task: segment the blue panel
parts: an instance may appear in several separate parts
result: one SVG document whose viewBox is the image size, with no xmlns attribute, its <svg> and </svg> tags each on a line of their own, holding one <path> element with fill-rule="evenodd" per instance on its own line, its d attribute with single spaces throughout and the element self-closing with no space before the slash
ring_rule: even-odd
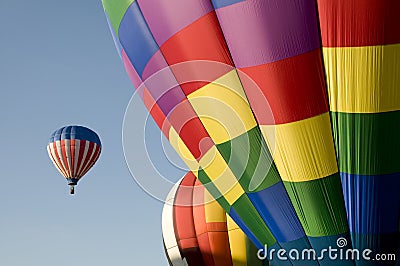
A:
<svg viewBox="0 0 400 266">
<path fill-rule="evenodd" d="M 218 9 L 223 7 L 235 4 L 241 2 L 246 1 L 244 0 L 212 0 L 213 6 L 214 4 L 214 9 Z"/>
<path fill-rule="evenodd" d="M 399 191 L 400 185 L 400 173 L 387 175 L 373 176 L 353 175 L 340 172 L 349 225 L 350 232 L 361 234 L 390 234 L 398 231 L 400 214 L 400 195 Z"/>
<path fill-rule="evenodd" d="M 277 254 L 276 255 L 277 251 L 283 248 L 277 243 L 268 248 L 268 256 L 271 255 L 271 251 L 273 248 L 276 252 L 274 253 L 272 253 L 272 258 L 271 258 L 270 265 L 276 266 L 274 265 L 281 266 L 296 265 L 300 265 L 302 264 L 297 264 L 299 262 L 296 262 L 296 264 L 292 263 L 290 260 L 279 260 Z"/>
<path fill-rule="evenodd" d="M 348 233 L 333 236 L 315 237 L 308 237 L 309 241 L 312 245 L 313 249 L 316 253 L 317 257 L 320 257 L 319 261 L 320 265 L 333 266 L 339 265 L 342 266 L 354 266 L 353 260 L 344 260 L 346 259 L 345 255 L 342 256 L 342 259 L 340 259 L 340 253 L 345 254 L 347 250 L 352 248 L 350 237 Z M 331 249 L 332 256 L 330 257 L 328 252 L 330 247 Z M 337 254 L 337 258 L 334 260 L 330 259 L 336 254 Z M 338 243 L 338 239 L 343 241 L 339 241 L 339 246 Z M 327 251 L 321 251 L 325 249 Z"/>
<path fill-rule="evenodd" d="M 310 244 L 307 236 L 304 236 L 304 237 L 293 241 L 284 243 L 280 243 L 280 246 L 288 253 L 286 253 L 289 258 L 290 259 L 294 257 L 296 259 L 292 259 L 293 265 L 300 266 L 311 266 L 315 265 L 316 266 L 320 265 L 317 261 L 313 260 L 307 260 L 309 259 L 302 260 L 302 257 L 300 256 L 298 261 L 295 254 L 291 254 L 291 250 L 295 250 L 300 252 L 300 255 L 303 250 L 307 250 L 311 249 L 311 245 Z M 289 253 L 290 254 L 292 257 L 289 257 Z"/>
<path fill-rule="evenodd" d="M 119 34 L 120 42 L 122 46 L 133 65 L 138 74 L 142 77 L 143 72 L 145 67 L 151 58 L 159 49 L 147 25 L 138 5 L 136 1 L 134 1 L 127 10 L 121 22 L 119 29 Z"/>
<path fill-rule="evenodd" d="M 282 182 L 280 181 L 272 186 L 257 193 L 249 193 L 247 194 L 249 198 L 259 212 L 261 216 L 279 243 L 293 241 L 305 237 L 305 233 Z"/>
<path fill-rule="evenodd" d="M 359 250 L 363 250 L 368 249 L 372 250 L 370 257 L 375 257 L 376 254 L 397 254 L 396 258 L 398 263 L 400 263 L 400 233 L 397 232 L 392 234 L 372 235 L 365 235 L 352 233 L 351 235 L 353 246 L 353 248 L 358 248 Z M 365 261 L 356 265 L 374 265 L 369 261 Z M 388 263 L 384 265 L 394 265 L 393 261 L 392 263 L 387 262 Z"/>
<path fill-rule="evenodd" d="M 108 16 L 107 12 L 105 12 L 106 17 L 108 25 L 109 25 L 109 28 L 111 32 L 114 42 L 114 43 L 116 47 L 120 57 L 122 57 L 122 46 L 117 36 L 116 35 L 116 34 L 113 27 L 112 26 Z"/>
<path fill-rule="evenodd" d="M 48 144 L 52 143 L 57 140 L 55 138 L 57 132 L 59 132 L 57 131 L 59 130 L 55 131 L 52 133 L 49 139 Z"/>
<path fill-rule="evenodd" d="M 49 143 L 65 139 L 72 139 L 85 140 L 96 143 L 100 146 L 101 146 L 101 142 L 97 134 L 93 131 L 85 127 L 81 126 L 67 126 L 59 129 L 54 132 L 49 140 Z"/>
<path fill-rule="evenodd" d="M 253 243 L 256 247 L 256 248 L 265 250 L 265 247 L 256 237 L 250 230 L 242 221 L 233 208 L 231 208 L 229 215 L 236 223 L 246 235 Z M 292 265 L 292 264 L 289 260 L 283 261 L 276 260 L 276 258 L 272 257 L 273 261 L 272 265 L 277 265 L 281 266 Z M 280 244 L 276 242 L 275 244 L 270 247 L 267 247 L 267 252 L 272 249 L 277 250 L 283 249 L 284 248 L 280 246 Z M 303 239 L 304 240 L 299 240 L 299 242 L 297 243 L 303 242 L 303 243 L 308 241 Z M 304 264 L 305 265 L 314 265 L 312 264 Z M 268 263 L 263 264 L 268 266 Z M 299 264 L 299 265 L 303 265 L 303 264 Z"/>
<path fill-rule="evenodd" d="M 253 243 L 258 249 L 262 249 L 263 247 L 263 245 L 251 231 L 247 226 L 247 225 L 243 223 L 243 222 L 236 212 L 235 212 L 234 208 L 231 207 L 229 214 L 230 216 L 241 229 L 246 235 Z"/>
</svg>

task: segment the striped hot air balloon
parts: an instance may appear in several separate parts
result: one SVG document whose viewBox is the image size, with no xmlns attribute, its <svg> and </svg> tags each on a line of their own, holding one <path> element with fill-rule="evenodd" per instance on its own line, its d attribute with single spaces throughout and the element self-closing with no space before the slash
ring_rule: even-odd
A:
<svg viewBox="0 0 400 266">
<path fill-rule="evenodd" d="M 181 0 L 167 1 L 158 0 L 134 1 L 129 0 L 113 1 L 104 0 L 103 4 L 112 27 L 126 70 L 153 117 L 169 140 L 202 183 L 206 184 L 211 194 L 242 229 L 258 248 L 266 245 L 272 249 L 310 249 L 321 250 L 329 246 L 335 246 L 338 238 L 345 238 L 350 242 L 344 204 L 335 155 L 318 34 L 317 15 L 314 1 L 211 1 L 205 0 L 185 1 Z M 274 145 L 276 150 L 273 159 L 269 149 L 274 150 Z M 230 21 L 238 27 L 229 26 Z"/>
<path fill-rule="evenodd" d="M 70 193 L 74 195 L 74 187 L 78 182 L 90 169 L 98 159 L 101 152 L 101 143 L 99 137 L 94 131 L 82 126 L 66 126 L 56 130 L 51 136 L 47 148 L 48 153 L 50 158 L 58 170 L 66 179 L 70 188 Z"/>
<path fill-rule="evenodd" d="M 331 1 L 297 0 L 103 0 L 103 5 L 125 68 L 144 103 L 162 131 L 195 175 L 258 248 L 267 245 L 270 249 L 299 250 L 314 249 L 318 254 L 329 247 L 340 248 L 344 252 L 358 241 L 364 243 L 360 247 L 378 248 L 386 241 L 380 240 L 387 236 L 393 251 L 397 249 L 399 218 L 399 200 L 393 191 L 398 183 L 398 136 L 400 122 L 398 116 L 398 66 L 396 41 L 399 36 L 396 14 L 400 13 L 397 1 L 367 0 Z M 303 265 L 355 265 L 353 260 L 332 261 L 326 256 L 321 256 Z M 301 261 L 290 259 L 286 262 L 274 261 L 275 266 L 286 263 L 301 265 Z M 383 38 L 377 42 L 364 42 L 360 35 L 365 35 L 367 40 Z M 382 90 L 374 89 L 385 86 L 392 89 Z"/>
<path fill-rule="evenodd" d="M 370 249 L 375 253 L 388 254 L 395 254 L 399 249 L 400 193 L 400 160 L 399 156 L 400 144 L 400 0 L 318 0 L 319 15 L 325 65 L 336 150 L 353 246 L 359 250 Z"/>
<path fill-rule="evenodd" d="M 171 266 L 187 265 L 190 266 L 216 266 L 220 265 L 231 266 L 257 266 L 268 265 L 268 262 L 259 260 L 257 256 L 258 250 L 220 206 L 211 196 L 200 182 L 196 178 L 190 171 L 183 179 L 176 184 L 169 194 L 163 210 L 162 223 L 163 240 L 168 260 Z"/>
</svg>

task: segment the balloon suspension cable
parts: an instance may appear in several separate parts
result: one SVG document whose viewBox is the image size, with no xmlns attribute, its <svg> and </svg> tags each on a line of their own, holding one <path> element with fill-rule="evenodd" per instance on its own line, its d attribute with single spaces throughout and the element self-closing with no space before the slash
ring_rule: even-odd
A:
<svg viewBox="0 0 400 266">
<path fill-rule="evenodd" d="M 70 192 L 71 196 L 73 194 L 75 194 L 74 185 L 70 185 Z"/>
</svg>

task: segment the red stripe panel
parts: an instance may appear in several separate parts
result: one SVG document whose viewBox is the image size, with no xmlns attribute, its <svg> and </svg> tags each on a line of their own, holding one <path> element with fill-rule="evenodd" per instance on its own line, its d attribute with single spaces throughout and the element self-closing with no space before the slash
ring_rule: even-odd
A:
<svg viewBox="0 0 400 266">
<path fill-rule="evenodd" d="M 206 227 L 208 232 L 227 232 L 227 224 L 224 222 L 209 222 L 211 223 L 207 223 Z"/>
<path fill-rule="evenodd" d="M 70 146 L 71 162 L 71 174 L 74 175 L 75 169 L 75 164 L 74 166 L 75 158 L 75 139 L 71 139 L 70 142 Z"/>
<path fill-rule="evenodd" d="M 203 204 L 193 207 L 193 214 L 197 238 L 202 255 L 206 266 L 222 265 L 231 266 L 232 264 L 232 259 L 230 251 L 229 239 L 227 231 L 227 226 L 226 222 L 211 222 L 207 223 L 204 206 L 204 198 L 205 188 L 197 179 L 195 186 L 194 197 L 194 202 L 202 202 Z M 219 211 L 224 212 L 222 208 Z"/>
<path fill-rule="evenodd" d="M 212 251 L 209 238 L 207 232 L 207 226 L 205 214 L 204 201 L 204 187 L 199 180 L 196 180 L 194 194 L 193 193 L 194 203 L 195 203 L 193 209 L 194 223 L 197 237 L 200 249 L 204 262 L 205 266 L 215 266 L 213 255 L 213 251 Z"/>
<path fill-rule="evenodd" d="M 205 224 L 207 229 L 204 233 L 197 235 L 198 242 L 203 256 L 203 258 L 208 257 L 205 265 L 209 266 L 216 265 L 221 265 L 232 266 L 232 258 L 230 252 L 229 240 L 226 223 L 222 222 L 214 222 Z M 215 228 L 219 228 L 219 230 L 214 231 Z M 225 230 L 222 229 L 225 228 Z"/>
<path fill-rule="evenodd" d="M 65 140 L 61 140 L 61 148 L 62 152 L 61 157 L 62 155 L 61 159 L 63 160 L 65 167 L 65 169 L 68 175 L 67 177 L 71 177 L 72 174 L 69 166 L 67 157 L 66 153 L 66 149 Z"/>
<path fill-rule="evenodd" d="M 89 161 L 85 168 L 85 169 L 81 175 L 82 176 L 84 175 L 90 170 L 97 160 L 99 156 L 101 151 L 101 147 L 98 145 L 94 144 L 95 147 L 94 148 L 93 156 L 91 156 Z"/>
<path fill-rule="evenodd" d="M 198 248 L 198 242 L 196 237 L 192 238 L 190 238 L 180 239 L 180 245 L 183 250 L 188 249 Z M 198 249 L 199 255 L 196 254 L 196 256 L 198 256 L 200 255 L 200 251 Z M 183 253 L 185 253 L 184 251 Z"/>
<path fill-rule="evenodd" d="M 80 147 L 79 148 L 79 152 L 77 160 L 78 160 L 77 165 L 78 168 L 77 171 L 76 175 L 79 175 L 81 173 L 84 166 L 83 161 L 83 156 L 84 154 L 86 141 L 84 140 L 80 140 L 79 143 Z"/>
<path fill-rule="evenodd" d="M 283 60 L 267 64 L 239 69 L 249 76 L 247 78 L 243 77 L 243 73 L 240 74 L 242 82 L 253 111 L 259 123 L 263 125 L 288 123 L 305 119 L 327 112 L 329 108 L 327 98 L 324 74 L 320 49 Z M 271 116 L 260 94 L 263 94 L 265 98 L 268 102 L 273 114 L 275 121 L 271 121 Z M 249 77 L 253 80 L 259 88 L 253 83 L 249 81 Z"/>
<path fill-rule="evenodd" d="M 400 0 L 318 0 L 318 6 L 322 39 L 324 47 L 342 47 L 365 46 L 379 45 L 400 43 L 400 20 L 399 16 L 400 12 Z"/>
<path fill-rule="evenodd" d="M 193 198 L 193 186 L 196 180 L 196 178 L 192 173 L 188 173 L 182 181 L 177 191 L 174 204 L 174 228 L 179 248 L 181 252 L 182 256 L 186 258 L 190 265 L 204 265 L 200 252 L 198 243 L 196 238 L 196 234 L 194 225 L 193 210 L 192 206 Z"/>
<path fill-rule="evenodd" d="M 193 198 L 193 214 L 195 223 L 196 233 L 197 235 L 205 233 L 207 230 L 205 213 L 204 202 L 204 197 L 205 189 L 201 182 L 197 179 L 196 180 L 194 185 Z"/>
<path fill-rule="evenodd" d="M 223 231 L 210 231 L 206 234 L 208 234 L 208 241 L 210 241 L 211 251 L 214 257 L 215 265 L 221 265 L 232 266 L 232 258 L 230 252 L 230 248 L 228 235 L 227 230 Z M 225 223 L 219 222 L 221 223 L 211 223 L 213 224 L 207 223 L 213 227 L 222 227 L 222 223 L 226 227 L 226 223 Z M 201 236 L 199 236 L 198 238 L 199 244 L 201 241 Z"/>
<path fill-rule="evenodd" d="M 170 114 L 168 118 L 171 124 L 178 133 L 180 137 L 194 157 L 199 160 L 214 144 L 200 120 L 190 104 L 186 98 L 185 100 L 178 105 Z"/>
<path fill-rule="evenodd" d="M 176 34 L 165 43 L 160 48 L 169 65 L 196 60 L 203 60 L 219 62 L 233 66 L 228 49 L 225 42 L 224 38 L 214 11 L 202 17 Z M 186 96 L 210 82 L 227 73 L 227 67 L 217 67 L 211 71 L 205 67 L 200 67 L 195 63 L 190 64 L 185 64 L 185 71 L 177 71 L 173 67 L 173 71 Z"/>
<path fill-rule="evenodd" d="M 51 156 L 51 157 L 56 164 L 57 166 L 57 168 L 65 178 L 67 175 L 67 174 L 64 168 L 61 163 L 60 158 L 58 154 L 56 142 L 54 142 L 48 145 L 52 145 L 54 150 L 54 153 L 51 152 L 51 150 L 50 149 Z"/>
<path fill-rule="evenodd" d="M 89 142 L 89 146 L 88 151 L 86 155 L 87 156 L 83 158 L 83 166 L 82 164 L 81 172 L 76 175 L 78 176 L 74 178 L 79 178 L 79 177 L 83 176 L 87 168 L 87 166 L 91 157 L 94 148 L 94 144 L 93 142 Z"/>
<path fill-rule="evenodd" d="M 169 136 L 169 132 L 171 125 L 168 120 L 167 120 L 165 115 L 160 108 L 153 98 L 149 91 L 146 89 L 144 89 L 143 96 L 143 100 L 146 107 L 157 124 L 167 138 L 168 140 Z"/>
</svg>

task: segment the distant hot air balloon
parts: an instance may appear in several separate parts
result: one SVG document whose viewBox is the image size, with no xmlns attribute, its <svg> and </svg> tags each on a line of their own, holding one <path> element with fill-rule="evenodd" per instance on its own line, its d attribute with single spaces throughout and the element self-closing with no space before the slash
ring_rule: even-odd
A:
<svg viewBox="0 0 400 266">
<path fill-rule="evenodd" d="M 196 176 L 258 248 L 266 244 L 272 249 L 314 249 L 317 253 L 329 247 L 338 247 L 339 240 L 342 249 L 353 247 L 352 239 L 358 247 L 380 249 L 385 242 L 390 244 L 390 251 L 397 250 L 400 201 L 394 190 L 399 183 L 399 118 L 398 59 L 399 28 L 397 15 L 400 11 L 398 0 L 345 0 L 341 1 L 313 0 L 103 0 L 103 5 L 125 68 L 144 103 L 162 131 Z M 333 262 L 324 256 L 315 261 L 315 265 L 328 265 Z M 342 260 L 339 265 L 354 265 L 352 260 Z M 288 260 L 296 266 L 301 262 Z"/>
<path fill-rule="evenodd" d="M 196 178 L 190 171 L 184 178 L 175 185 L 169 194 L 163 210 L 162 221 L 162 229 L 164 246 L 168 260 L 171 266 L 217 266 L 221 265 L 228 266 L 257 266 L 268 265 L 268 261 L 261 261 L 257 256 L 258 250 L 234 222 L 211 196 L 200 182 Z"/>
<path fill-rule="evenodd" d="M 56 130 L 51 136 L 47 148 L 48 153 L 50 158 L 58 170 L 66 179 L 70 188 L 70 193 L 74 195 L 74 187 L 78 182 L 90 169 L 98 159 L 101 152 L 101 143 L 97 134 L 92 130 L 82 126 L 66 126 Z"/>
</svg>

